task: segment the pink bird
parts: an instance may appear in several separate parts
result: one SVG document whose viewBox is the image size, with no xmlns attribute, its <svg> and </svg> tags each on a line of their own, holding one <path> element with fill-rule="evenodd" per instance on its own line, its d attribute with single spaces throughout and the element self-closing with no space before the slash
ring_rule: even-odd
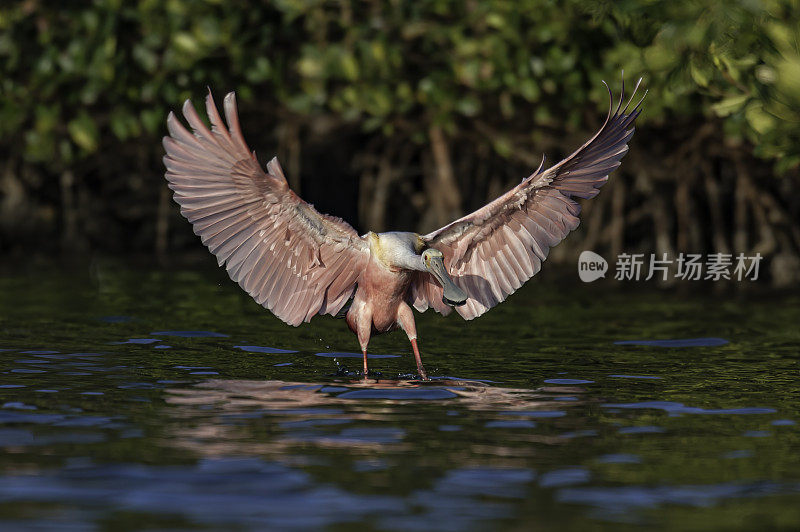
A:
<svg viewBox="0 0 800 532">
<path fill-rule="evenodd" d="M 183 214 L 232 279 L 257 301 L 289 325 L 297 326 L 318 314 L 337 315 L 352 298 L 345 321 L 358 338 L 363 356 L 363 378 L 368 376 L 367 348 L 371 335 L 401 328 L 410 339 L 420 377 L 427 380 L 417 343 L 417 334 L 412 307 L 423 313 L 429 307 L 446 316 L 454 308 L 466 320 L 474 319 L 501 302 L 539 271 L 550 250 L 578 226 L 580 207 L 574 198 L 594 198 L 627 151 L 643 98 L 629 111 L 633 95 L 623 109 L 624 91 L 615 110 L 612 97 L 607 119 L 596 134 L 567 158 L 544 171 L 541 166 L 511 190 L 476 211 L 426 235 L 409 232 L 368 233 L 361 236 L 344 220 L 321 213 L 290 189 L 276 157 L 263 169 L 248 147 L 240 127 L 234 93 L 229 93 L 224 100 L 225 125 L 210 93 L 205 102 L 212 129 L 205 125 L 188 99 L 182 109 L 192 133 L 171 112 L 167 121 L 169 136 L 164 137 L 166 177 Z"/>
</svg>

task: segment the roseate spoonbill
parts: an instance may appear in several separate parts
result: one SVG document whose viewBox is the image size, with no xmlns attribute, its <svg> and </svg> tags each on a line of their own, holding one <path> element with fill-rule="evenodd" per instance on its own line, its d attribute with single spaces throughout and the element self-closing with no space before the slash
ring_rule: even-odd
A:
<svg viewBox="0 0 800 532">
<path fill-rule="evenodd" d="M 319 313 L 335 315 L 352 299 L 345 321 L 357 336 L 363 355 L 363 378 L 367 378 L 367 347 L 371 335 L 401 327 L 411 342 L 420 378 L 427 379 L 417 344 L 417 335 L 412 307 L 421 312 L 431 308 L 446 316 L 453 307 L 467 321 L 477 317 L 501 302 L 539 271 L 550 249 L 578 226 L 580 207 L 574 198 L 593 198 L 626 153 L 642 100 L 629 110 L 633 95 L 624 106 L 624 86 L 615 110 L 611 90 L 609 113 L 600 130 L 567 158 L 545 170 L 540 167 L 511 190 L 476 211 L 426 235 L 409 232 L 367 233 L 361 236 L 344 220 L 321 213 L 291 190 L 275 157 L 263 169 L 244 141 L 238 117 L 235 96 L 230 92 L 224 99 L 225 126 L 210 92 L 205 100 L 211 130 L 205 125 L 188 99 L 181 109 L 192 133 L 171 112 L 167 121 L 169 136 L 164 137 L 166 177 L 183 214 L 232 279 L 257 301 L 285 322 L 296 327 Z"/>
</svg>

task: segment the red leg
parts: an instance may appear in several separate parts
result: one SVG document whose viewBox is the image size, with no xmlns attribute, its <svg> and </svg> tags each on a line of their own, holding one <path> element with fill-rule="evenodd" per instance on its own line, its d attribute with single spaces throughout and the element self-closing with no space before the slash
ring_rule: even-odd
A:
<svg viewBox="0 0 800 532">
<path fill-rule="evenodd" d="M 423 366 L 417 344 L 417 334 L 412 309 L 406 304 L 402 302 L 398 308 L 397 319 L 397 323 L 406 333 L 411 343 L 416 361 L 419 375 L 424 380 L 428 380 L 426 372 Z"/>
<path fill-rule="evenodd" d="M 358 306 L 360 307 L 351 307 L 351 312 L 353 312 L 353 308 L 357 308 L 356 317 L 356 332 L 363 355 L 363 378 L 365 381 L 368 377 L 367 349 L 370 338 L 372 322 L 372 316 L 370 308 L 363 305 Z"/>
<path fill-rule="evenodd" d="M 421 357 L 418 349 L 416 337 L 412 339 L 410 339 L 413 350 L 415 357 L 419 375 L 424 380 L 428 380 L 426 372 L 422 364 Z"/>
</svg>

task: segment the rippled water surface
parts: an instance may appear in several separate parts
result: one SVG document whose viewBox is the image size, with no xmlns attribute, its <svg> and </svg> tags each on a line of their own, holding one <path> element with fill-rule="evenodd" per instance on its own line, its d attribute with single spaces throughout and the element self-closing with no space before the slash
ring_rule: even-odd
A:
<svg viewBox="0 0 800 532">
<path fill-rule="evenodd" d="M 140 529 L 283 530 L 333 529 L 404 530 L 617 530 L 644 526 L 679 530 L 800 528 L 800 299 L 794 294 L 736 296 L 650 292 L 628 293 L 596 285 L 563 286 L 536 279 L 505 303 L 474 322 L 428 314 L 417 317 L 424 362 L 434 379 L 427 384 L 414 380 L 414 363 L 404 335 L 395 333 L 372 340 L 370 365 L 377 372 L 369 382 L 358 381 L 357 343 L 343 321 L 325 317 L 296 329 L 285 325 L 252 302 L 218 272 L 142 273 L 108 265 L 70 274 L 50 270 L 3 275 L 0 286 L 0 529 L 136 530 Z"/>
</svg>

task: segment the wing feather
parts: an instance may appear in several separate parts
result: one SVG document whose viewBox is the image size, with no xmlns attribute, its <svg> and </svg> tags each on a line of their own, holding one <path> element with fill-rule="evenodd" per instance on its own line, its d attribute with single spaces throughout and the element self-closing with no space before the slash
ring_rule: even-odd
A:
<svg viewBox="0 0 800 532">
<path fill-rule="evenodd" d="M 597 133 L 568 157 L 546 170 L 542 166 L 517 186 L 475 212 L 423 237 L 427 245 L 443 252 L 446 265 L 455 283 L 464 289 L 470 296 L 465 305 L 455 309 L 466 319 L 473 319 L 501 302 L 539 271 L 551 248 L 557 244 L 579 225 L 580 206 L 573 198 L 591 199 L 607 181 L 609 173 L 618 167 L 622 158 L 626 154 L 643 98 L 629 111 L 641 79 L 623 108 L 625 96 L 624 86 L 615 110 L 612 95 L 606 120 Z M 434 284 L 429 274 L 420 274 L 412 282 L 410 299 L 420 312 L 432 306 L 438 311 L 436 304 L 443 292 L 429 289 Z"/>
<path fill-rule="evenodd" d="M 237 283 L 258 302 L 292 326 L 308 321 L 318 313 L 337 314 L 355 288 L 356 283 L 368 260 L 368 247 L 351 226 L 340 219 L 321 214 L 290 190 L 277 159 L 271 160 L 264 171 L 246 144 L 241 130 L 234 94 L 230 92 L 223 101 L 225 122 L 211 96 L 206 97 L 205 108 L 211 127 L 205 124 L 189 100 L 183 104 L 182 113 L 191 130 L 187 129 L 172 112 L 167 119 L 169 135 L 164 138 L 166 177 L 184 216 L 192 223 L 195 232 Z M 326 264 L 318 259 L 327 257 Z"/>
</svg>

